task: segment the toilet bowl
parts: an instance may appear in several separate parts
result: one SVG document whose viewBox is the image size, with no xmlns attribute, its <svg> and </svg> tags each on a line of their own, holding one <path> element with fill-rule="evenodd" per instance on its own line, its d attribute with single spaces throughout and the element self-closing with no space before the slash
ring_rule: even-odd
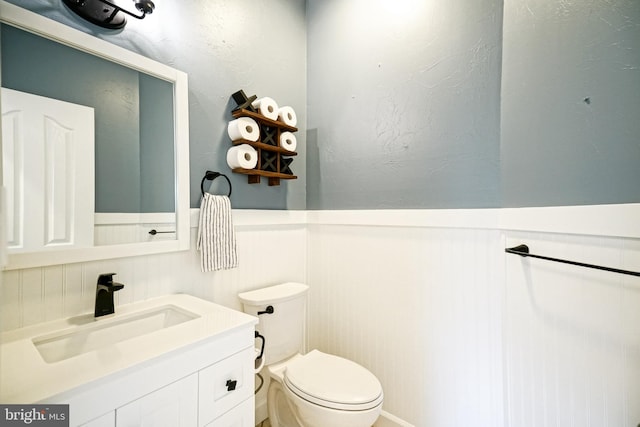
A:
<svg viewBox="0 0 640 427">
<path fill-rule="evenodd" d="M 308 286 L 297 283 L 286 283 L 240 294 L 245 312 L 257 315 L 260 321 L 257 328 L 265 338 L 265 364 L 271 380 L 267 394 L 267 410 L 272 427 L 371 427 L 382 412 L 383 392 L 380 382 L 369 370 L 350 360 L 316 350 L 301 355 L 303 345 L 306 294 Z"/>
<path fill-rule="evenodd" d="M 371 427 L 381 412 L 383 396 L 381 384 L 373 374 L 363 367 L 346 359 L 314 350 L 303 356 L 299 356 L 285 363 L 285 369 L 277 372 L 278 377 L 274 378 L 274 373 L 270 371 L 273 385 L 279 384 L 289 400 L 289 407 L 300 426 L 311 427 Z"/>
</svg>

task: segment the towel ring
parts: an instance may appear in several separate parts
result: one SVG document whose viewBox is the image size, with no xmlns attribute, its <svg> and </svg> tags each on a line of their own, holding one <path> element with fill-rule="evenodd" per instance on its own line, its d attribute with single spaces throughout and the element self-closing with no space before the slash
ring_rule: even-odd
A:
<svg viewBox="0 0 640 427">
<path fill-rule="evenodd" d="M 206 171 L 206 173 L 201 182 L 201 189 L 202 195 L 203 197 L 205 193 L 204 188 L 204 184 L 206 180 L 210 180 L 212 181 L 216 179 L 217 177 L 221 176 L 225 178 L 229 186 L 229 191 L 228 195 L 230 198 L 232 191 L 232 186 L 230 181 L 228 177 L 225 175 L 221 173 L 212 171 Z"/>
</svg>

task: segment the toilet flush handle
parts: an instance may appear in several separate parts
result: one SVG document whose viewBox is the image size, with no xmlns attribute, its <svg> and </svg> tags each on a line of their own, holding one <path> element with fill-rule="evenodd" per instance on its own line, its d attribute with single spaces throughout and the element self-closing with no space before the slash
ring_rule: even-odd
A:
<svg viewBox="0 0 640 427">
<path fill-rule="evenodd" d="M 268 305 L 264 311 L 259 311 L 258 310 L 257 315 L 268 314 L 273 314 L 274 312 L 274 307 L 271 305 Z"/>
</svg>

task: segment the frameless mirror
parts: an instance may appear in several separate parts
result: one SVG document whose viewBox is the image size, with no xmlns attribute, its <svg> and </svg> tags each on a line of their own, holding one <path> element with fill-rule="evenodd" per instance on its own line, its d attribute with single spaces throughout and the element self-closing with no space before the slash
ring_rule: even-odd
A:
<svg viewBox="0 0 640 427">
<path fill-rule="evenodd" d="M 7 269 L 47 265 L 189 249 L 188 160 L 188 124 L 187 77 L 185 73 L 3 1 L 0 4 L 2 72 L 2 94 L 3 184 L 7 201 L 5 222 L 9 256 Z"/>
</svg>

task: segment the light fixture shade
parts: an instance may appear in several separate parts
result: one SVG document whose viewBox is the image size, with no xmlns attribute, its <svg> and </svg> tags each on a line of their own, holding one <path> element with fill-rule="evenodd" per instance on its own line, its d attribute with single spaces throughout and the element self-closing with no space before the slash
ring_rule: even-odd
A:
<svg viewBox="0 0 640 427">
<path fill-rule="evenodd" d="M 92 23 L 99 26 L 110 29 L 122 29 L 127 23 L 126 15 L 139 19 L 143 19 L 147 14 L 151 14 L 155 8 L 154 3 L 150 0 L 134 0 L 135 4 L 135 9 L 140 13 L 138 14 L 131 12 L 108 0 L 62 0 L 67 7 L 79 16 Z"/>
</svg>

